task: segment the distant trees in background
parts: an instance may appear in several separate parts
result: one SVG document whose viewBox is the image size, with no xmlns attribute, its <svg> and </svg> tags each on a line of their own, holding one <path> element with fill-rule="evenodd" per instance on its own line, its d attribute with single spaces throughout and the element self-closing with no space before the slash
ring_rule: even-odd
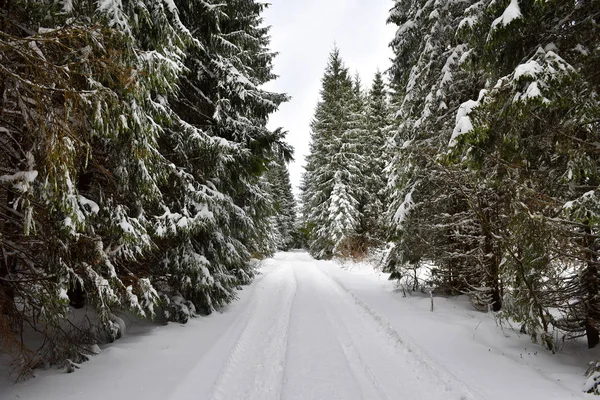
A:
<svg viewBox="0 0 600 400">
<path fill-rule="evenodd" d="M 97 340 L 113 340 L 122 334 L 117 312 L 129 312 L 148 319 L 160 315 L 183 323 L 196 312 L 206 314 L 235 298 L 236 287 L 249 282 L 255 273 L 249 259 L 268 256 L 277 248 L 289 248 L 294 227 L 293 199 L 285 164 L 293 153 L 284 141 L 285 131 L 266 129 L 267 118 L 288 96 L 263 90 L 261 85 L 274 78 L 268 32 L 260 17 L 265 5 L 254 1 L 239 0 L 192 2 L 147 0 L 135 2 L 108 1 L 0 2 L 0 336 L 0 351 L 11 353 L 20 372 L 42 364 L 84 359 Z M 70 308 L 88 307 L 88 317 L 76 320 Z M 28 348 L 24 338 L 34 335 L 39 346 Z"/>
<path fill-rule="evenodd" d="M 303 221 L 309 236 L 311 253 L 319 259 L 364 252 L 365 246 L 379 246 L 381 238 L 387 241 L 383 268 L 410 288 L 418 289 L 426 283 L 439 293 L 454 294 L 468 293 L 477 309 L 497 311 L 499 317 L 517 321 L 532 339 L 553 350 L 556 344 L 555 328 L 572 337 L 586 336 L 589 348 L 600 342 L 600 295 L 599 232 L 600 54 L 599 1 L 474 0 L 457 2 L 453 1 L 396 0 L 388 21 L 399 28 L 391 44 L 395 55 L 390 72 L 390 96 L 388 101 L 377 77 L 367 99 L 354 86 L 335 49 L 323 78 L 323 88 L 312 126 L 312 143 L 303 184 Z"/>
<path fill-rule="evenodd" d="M 361 256 L 369 247 L 380 244 L 382 237 L 382 212 L 385 206 L 383 151 L 387 133 L 387 123 L 389 116 L 387 95 L 381 74 L 377 74 L 371 91 L 365 94 L 357 77 L 353 80 L 342 60 L 339 49 L 335 48 L 330 55 L 329 60 L 322 82 L 321 99 L 317 106 L 311 126 L 311 138 L 310 153 L 306 160 L 305 172 L 302 184 L 302 212 L 304 228 L 308 237 L 309 252 L 316 258 L 330 258 L 334 256 Z"/>
<path fill-rule="evenodd" d="M 268 170 L 264 178 L 268 186 L 267 191 L 270 197 L 269 202 L 273 208 L 271 216 L 271 222 L 274 226 L 271 229 L 274 235 L 273 243 L 276 250 L 280 250 L 287 251 L 293 248 L 303 247 L 299 241 L 297 221 L 296 215 L 297 211 L 297 207 L 295 199 L 293 195 L 289 172 L 283 159 L 278 162 L 276 161 L 268 165 Z"/>
</svg>

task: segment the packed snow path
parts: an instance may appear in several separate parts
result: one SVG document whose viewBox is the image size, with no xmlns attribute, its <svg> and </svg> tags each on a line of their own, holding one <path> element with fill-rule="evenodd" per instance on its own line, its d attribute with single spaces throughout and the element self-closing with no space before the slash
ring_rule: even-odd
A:
<svg viewBox="0 0 600 400">
<path fill-rule="evenodd" d="M 544 354 L 523 357 L 523 347 L 532 346 L 528 338 L 510 337 L 502 333 L 490 316 L 483 313 L 476 314 L 457 300 L 436 299 L 436 312 L 429 312 L 430 300 L 426 298 L 403 298 L 386 278 L 366 268 L 363 274 L 345 271 L 335 262 L 316 261 L 304 252 L 281 253 L 266 261 L 254 283 L 241 291 L 239 300 L 222 312 L 192 320 L 187 325 L 171 324 L 165 327 L 133 326 L 124 338 L 104 348 L 101 354 L 84 364 L 72 375 L 54 370 L 40 371 L 37 378 L 16 386 L 0 387 L 0 399 L 109 399 L 180 400 L 359 399 L 453 400 L 556 399 L 585 398 L 579 389 L 571 390 L 562 385 L 568 380 L 571 388 L 581 382 L 581 362 Z"/>
<path fill-rule="evenodd" d="M 200 388 L 199 382 L 204 372 L 212 367 L 210 359 L 202 360 L 172 399 L 192 399 L 197 392 L 200 399 L 209 398 L 217 400 L 242 399 L 270 400 L 283 399 L 297 400 L 314 399 L 397 399 L 400 395 L 407 399 L 468 399 L 469 391 L 453 378 L 436 370 L 404 346 L 399 334 L 365 309 L 331 277 L 321 270 L 311 257 L 292 254 L 273 270 L 262 277 L 250 300 L 246 314 L 219 345 L 224 347 L 218 352 L 230 354 L 214 382 L 207 381 L 210 387 Z"/>
</svg>

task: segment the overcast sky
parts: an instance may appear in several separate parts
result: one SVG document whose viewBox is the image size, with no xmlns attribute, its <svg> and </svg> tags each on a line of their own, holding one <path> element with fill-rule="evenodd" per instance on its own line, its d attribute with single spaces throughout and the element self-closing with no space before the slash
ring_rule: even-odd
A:
<svg viewBox="0 0 600 400">
<path fill-rule="evenodd" d="M 303 170 L 304 158 L 308 152 L 310 137 L 310 124 L 319 96 L 321 81 L 329 55 L 335 42 L 339 48 L 342 58 L 352 74 L 359 72 L 364 87 L 370 87 L 374 75 L 377 69 L 384 71 L 389 68 L 392 53 L 388 46 L 395 31 L 392 25 L 386 25 L 386 21 L 393 4 L 393 0 L 270 0 L 271 5 L 264 14 L 265 23 L 271 26 L 271 49 L 279 53 L 274 62 L 274 69 L 279 78 L 265 86 L 269 90 L 286 93 L 293 97 L 291 101 L 281 106 L 278 112 L 271 116 L 269 123 L 270 128 L 282 127 L 288 131 L 287 141 L 295 147 L 295 162 L 290 165 L 290 175 L 295 194 L 299 193 L 298 188 Z"/>
</svg>

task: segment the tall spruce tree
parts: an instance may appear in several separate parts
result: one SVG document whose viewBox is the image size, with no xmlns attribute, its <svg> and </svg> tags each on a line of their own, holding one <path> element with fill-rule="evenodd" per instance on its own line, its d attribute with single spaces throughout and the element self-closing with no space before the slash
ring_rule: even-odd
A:
<svg viewBox="0 0 600 400">
<path fill-rule="evenodd" d="M 392 245 L 388 250 L 385 266 L 394 278 L 411 280 L 410 286 L 416 288 L 421 283 L 413 280 L 416 269 L 427 268 L 433 262 L 436 266 L 435 277 L 437 289 L 454 293 L 482 286 L 468 269 L 478 262 L 472 243 L 477 241 L 478 221 L 468 207 L 465 196 L 456 184 L 459 174 L 442 161 L 454 122 L 457 107 L 472 95 L 473 86 L 479 80 L 476 71 L 465 71 L 463 66 L 469 59 L 469 46 L 455 34 L 463 18 L 463 12 L 476 1 L 459 2 L 443 1 L 432 2 L 416 1 L 397 1 L 388 21 L 398 26 L 396 37 L 391 43 L 395 56 L 391 71 L 397 130 L 389 148 L 388 181 L 389 205 L 387 217 Z"/>
<path fill-rule="evenodd" d="M 284 161 L 273 162 L 269 165 L 269 169 L 265 177 L 270 186 L 269 193 L 272 199 L 273 209 L 273 217 L 276 235 L 276 246 L 278 250 L 286 251 L 296 246 L 297 241 L 296 226 L 296 204 L 292 190 L 288 169 Z"/>
<path fill-rule="evenodd" d="M 260 86 L 274 77 L 271 72 L 272 53 L 268 52 L 268 28 L 262 27 L 260 15 L 264 7 L 261 3 L 232 1 L 227 3 L 178 3 L 182 20 L 189 29 L 202 34 L 186 48 L 186 65 L 189 71 L 182 79 L 182 90 L 174 96 L 173 103 L 178 119 L 165 139 L 164 150 L 172 164 L 174 175 L 165 191 L 170 202 L 161 217 L 162 223 L 159 233 L 162 263 L 172 274 L 169 283 L 171 292 L 191 300 L 205 314 L 235 298 L 235 289 L 239 283 L 246 283 L 254 276 L 247 259 L 251 256 L 259 257 L 271 254 L 274 248 L 272 227 L 269 222 L 271 207 L 260 179 L 270 161 L 275 158 L 288 159 L 292 153 L 283 142 L 283 132 L 279 130 L 272 132 L 266 129 L 266 119 L 287 96 L 263 91 Z"/>
<path fill-rule="evenodd" d="M 363 166 L 365 201 L 364 213 L 365 229 L 369 234 L 371 245 L 380 245 L 383 238 L 386 225 L 384 215 L 387 208 L 387 193 L 385 189 L 387 184 L 385 169 L 389 162 L 387 146 L 388 141 L 391 137 L 391 116 L 387 88 L 381 72 L 377 71 L 367 97 L 365 113 L 365 132 L 360 136 L 363 143 L 363 152 L 364 162 Z"/>
<path fill-rule="evenodd" d="M 302 194 L 303 214 L 306 226 L 309 231 L 309 250 L 315 258 L 331 258 L 333 255 L 349 251 L 355 244 L 362 217 L 359 210 L 360 190 L 359 184 L 362 178 L 360 167 L 359 143 L 356 135 L 358 120 L 357 114 L 352 112 L 357 103 L 352 81 L 336 47 L 329 56 L 329 61 L 322 79 L 321 99 L 318 103 L 312 123 L 310 153 L 307 159 L 306 170 L 303 180 Z"/>
<path fill-rule="evenodd" d="M 509 286 L 504 314 L 520 321 L 533 338 L 552 348 L 551 324 L 577 335 L 585 333 L 590 348 L 599 343 L 598 263 L 596 255 L 598 202 L 596 192 L 598 185 L 597 155 L 590 146 L 598 137 L 598 88 L 597 72 L 598 48 L 598 27 L 593 20 L 594 10 L 598 10 L 599 2 L 566 2 L 504 1 L 483 3 L 471 11 L 468 30 L 472 48 L 477 56 L 475 65 L 485 73 L 487 83 L 477 102 L 464 108 L 463 129 L 456 131 L 451 147 L 475 174 L 478 184 L 495 191 L 496 197 L 490 205 L 496 210 L 500 222 L 493 238 L 501 252 L 502 261 L 501 277 Z M 548 309 L 557 307 L 563 312 L 560 318 L 554 318 Z"/>
<path fill-rule="evenodd" d="M 397 1 L 389 20 L 400 27 L 392 45 L 396 54 L 392 75 L 398 113 L 395 155 L 387 169 L 391 172 L 389 191 L 396 194 L 389 211 L 394 243 L 386 263 L 394 278 L 402 278 L 425 261 L 436 264 L 432 282 L 436 287 L 471 293 L 475 304 L 498 311 L 500 317 L 518 320 L 535 341 L 553 349 L 551 330 L 557 327 L 575 336 L 586 334 L 590 348 L 599 342 L 598 328 L 597 191 L 598 184 L 597 153 L 591 149 L 598 136 L 597 63 L 598 33 L 593 17 L 599 2 L 517 1 L 481 1 L 463 2 Z M 550 312 L 551 308 L 562 311 L 559 317 Z"/>
<path fill-rule="evenodd" d="M 354 237 L 348 242 L 344 251 L 347 255 L 358 256 L 365 253 L 369 247 L 373 244 L 373 233 L 374 227 L 366 214 L 372 211 L 371 206 L 374 200 L 367 188 L 367 184 L 370 179 L 371 171 L 365 168 L 370 159 L 373 144 L 369 139 L 369 133 L 367 127 L 367 104 L 368 98 L 367 93 L 363 90 L 360 76 L 357 72 L 353 78 L 353 97 L 348 116 L 348 141 L 352 142 L 354 146 L 345 151 L 352 151 L 353 158 L 349 162 L 359 163 L 360 167 L 360 175 L 353 176 L 352 183 L 357 203 L 356 207 L 359 215 L 355 231 Z"/>
<path fill-rule="evenodd" d="M 97 313 L 109 340 L 121 334 L 111 311 L 117 307 L 152 318 L 159 297 L 148 275 L 138 264 L 141 256 L 152 248 L 150 233 L 152 222 L 147 212 L 160 196 L 159 182 L 167 176 L 166 165 L 156 147 L 162 128 L 155 122 L 169 120 L 168 111 L 156 106 L 158 99 L 176 90 L 177 75 L 183 70 L 182 47 L 189 38 L 175 13 L 167 13 L 161 4 L 149 1 L 127 8 L 111 7 L 110 1 L 100 4 L 83 2 L 76 9 L 67 3 L 21 2 L 3 4 L 1 12 L 2 52 L 0 122 L 1 170 L 2 232 L 0 239 L 3 256 L 0 262 L 2 317 L 17 336 L 24 329 L 33 329 L 47 338 L 34 356 L 20 342 L 17 351 L 22 368 L 27 371 L 32 362 L 58 362 L 66 357 L 76 361 L 84 357 L 95 328 L 87 325 L 65 330 L 64 322 L 69 316 L 69 303 L 80 308 L 85 299 Z"/>
</svg>

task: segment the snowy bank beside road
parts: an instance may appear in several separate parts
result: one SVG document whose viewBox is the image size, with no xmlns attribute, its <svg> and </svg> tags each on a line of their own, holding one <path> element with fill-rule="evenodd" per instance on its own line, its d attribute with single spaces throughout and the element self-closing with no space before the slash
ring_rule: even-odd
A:
<svg viewBox="0 0 600 400">
<path fill-rule="evenodd" d="M 367 263 L 337 262 L 321 262 L 324 269 L 361 304 L 399 332 L 406 343 L 419 349 L 426 358 L 434 361 L 437 366 L 450 372 L 491 399 L 544 399 L 595 398 L 582 392 L 585 380 L 584 374 L 588 362 L 600 358 L 600 349 L 587 350 L 585 343 L 564 342 L 558 354 L 553 354 L 539 345 L 532 343 L 528 335 L 520 334 L 517 328 L 499 325 L 492 314 L 474 310 L 466 296 L 450 297 L 434 297 L 434 311 L 430 312 L 431 302 L 429 295 L 418 293 L 404 297 L 403 292 L 397 289 L 395 283 L 388 280 L 389 274 L 381 273 Z"/>
</svg>

